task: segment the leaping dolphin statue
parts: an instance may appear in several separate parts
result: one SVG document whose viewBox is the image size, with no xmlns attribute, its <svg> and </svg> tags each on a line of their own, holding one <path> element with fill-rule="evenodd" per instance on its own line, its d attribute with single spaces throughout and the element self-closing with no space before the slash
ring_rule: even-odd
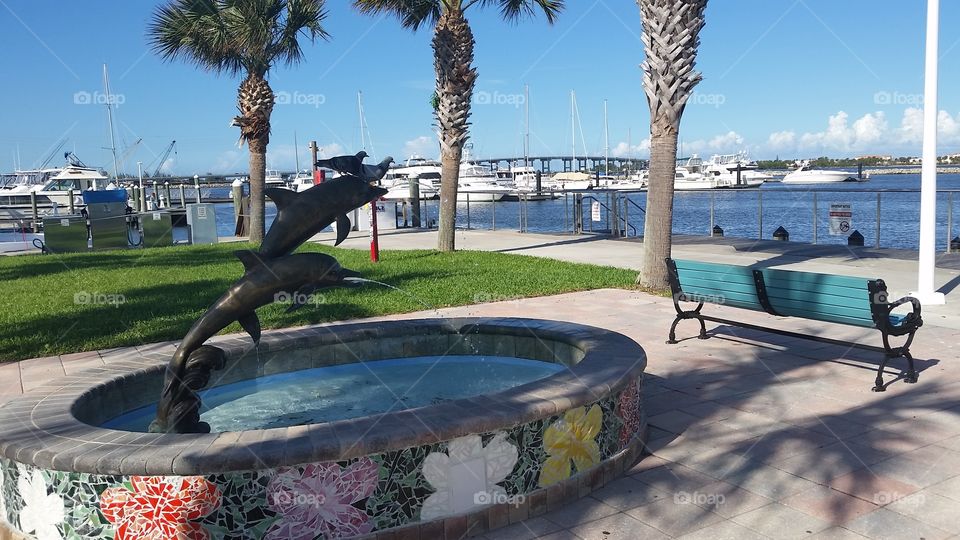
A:
<svg viewBox="0 0 960 540">
<path fill-rule="evenodd" d="M 352 175 L 344 175 L 317 185 L 299 193 L 280 188 L 272 188 L 265 190 L 265 194 L 277 205 L 278 213 L 259 249 L 259 254 L 264 258 L 273 258 L 287 255 L 308 239 L 336 221 L 337 225 L 337 237 L 335 245 L 339 245 L 347 236 L 352 225 L 346 214 L 354 209 L 385 195 L 388 191 Z"/>
<path fill-rule="evenodd" d="M 281 293 L 298 301 L 307 297 L 318 289 L 354 285 L 344 279 L 359 277 L 359 273 L 342 267 L 335 258 L 325 254 L 315 253 L 302 253 L 268 260 L 255 252 L 247 250 L 235 253 L 245 267 L 245 274 L 237 281 L 195 322 L 179 345 L 167 368 L 165 385 L 158 408 L 157 419 L 150 430 L 162 432 L 178 429 L 179 420 L 169 418 L 172 410 L 190 390 L 182 384 L 186 375 L 188 359 L 210 338 L 235 321 L 239 322 L 255 343 L 259 343 L 261 332 L 260 322 L 254 310 L 279 300 Z M 296 303 L 291 309 L 299 307 Z"/>
</svg>

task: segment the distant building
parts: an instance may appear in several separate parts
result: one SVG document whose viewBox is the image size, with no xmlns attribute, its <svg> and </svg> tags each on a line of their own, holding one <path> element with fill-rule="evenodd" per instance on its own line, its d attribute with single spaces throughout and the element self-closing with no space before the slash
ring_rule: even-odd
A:
<svg viewBox="0 0 960 540">
<path fill-rule="evenodd" d="M 864 156 L 860 156 L 854 159 L 861 160 L 875 160 L 883 162 L 889 162 L 893 161 L 893 155 L 865 155 Z"/>
</svg>

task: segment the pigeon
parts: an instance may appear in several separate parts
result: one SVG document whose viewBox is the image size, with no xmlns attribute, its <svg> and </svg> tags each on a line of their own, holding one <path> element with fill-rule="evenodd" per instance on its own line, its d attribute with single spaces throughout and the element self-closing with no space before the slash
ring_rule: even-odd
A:
<svg viewBox="0 0 960 540">
<path fill-rule="evenodd" d="M 342 174 L 347 174 L 358 177 L 364 177 L 362 160 L 368 156 L 367 152 L 361 150 L 354 156 L 347 155 L 345 156 L 336 156 L 328 159 L 316 161 L 316 166 L 322 168 L 328 168 L 333 170 Z"/>
<path fill-rule="evenodd" d="M 362 171 L 361 178 L 368 182 L 379 182 L 386 174 L 389 169 L 390 165 L 395 160 L 389 156 L 377 165 L 362 165 Z"/>
</svg>

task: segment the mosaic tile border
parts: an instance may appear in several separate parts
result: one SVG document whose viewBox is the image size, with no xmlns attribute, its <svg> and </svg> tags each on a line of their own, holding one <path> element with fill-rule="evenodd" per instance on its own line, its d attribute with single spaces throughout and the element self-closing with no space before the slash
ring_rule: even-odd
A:
<svg viewBox="0 0 960 540">
<path fill-rule="evenodd" d="M 44 536 L 63 538 L 133 538 L 145 535 L 143 513 L 154 516 L 160 501 L 178 500 L 191 511 L 161 534 L 210 532 L 216 537 L 288 538 L 297 530 L 315 530 L 331 538 L 413 527 L 425 538 L 437 538 L 437 524 L 454 532 L 462 521 L 470 530 L 505 525 L 513 514 L 534 515 L 542 497 L 566 498 L 572 484 L 579 495 L 586 477 L 590 486 L 601 485 L 641 446 L 646 427 L 641 396 L 645 353 L 635 342 L 619 334 L 582 325 L 512 318 L 508 319 L 445 319 L 349 324 L 276 332 L 264 337 L 259 351 L 251 351 L 247 342 L 231 336 L 217 342 L 235 362 L 219 385 L 262 375 L 367 359 L 444 353 L 509 355 L 562 363 L 570 369 L 509 391 L 405 411 L 326 424 L 247 432 L 198 435 L 163 435 L 119 432 L 90 426 L 102 420 L 103 404 L 121 402 L 126 411 L 145 404 L 154 398 L 167 356 L 160 354 L 139 355 L 54 382 L 0 408 L 0 509 L 6 507 L 7 519 L 29 532 L 52 526 Z M 326 498 L 331 484 L 352 486 L 332 513 L 342 518 L 322 529 L 309 507 Z M 491 505 L 477 512 L 477 501 L 464 500 L 464 484 L 488 498 Z M 474 485 L 481 469 L 486 471 L 480 492 Z M 44 523 L 44 518 L 63 515 L 59 524 Z"/>
</svg>

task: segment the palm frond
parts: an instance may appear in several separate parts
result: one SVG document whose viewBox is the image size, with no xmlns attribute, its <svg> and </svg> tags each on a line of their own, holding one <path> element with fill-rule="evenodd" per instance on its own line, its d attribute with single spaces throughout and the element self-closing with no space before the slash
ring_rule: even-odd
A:
<svg viewBox="0 0 960 540">
<path fill-rule="evenodd" d="M 542 12 L 548 23 L 553 24 L 565 8 L 565 4 L 564 0 L 475 0 L 471 3 L 478 2 L 482 7 L 493 6 L 498 7 L 502 18 L 507 21 L 515 22 L 523 18 L 532 18 L 537 16 L 538 12 Z"/>
<path fill-rule="evenodd" d="M 403 27 L 415 31 L 425 24 L 435 24 L 444 10 L 449 8 L 449 0 L 354 0 L 354 7 L 363 14 L 376 14 L 385 13 L 397 17 Z"/>
<path fill-rule="evenodd" d="M 326 17 L 325 0 L 172 0 L 169 4 L 158 8 L 148 28 L 148 38 L 155 52 L 166 60 L 182 59 L 214 72 L 227 72 L 234 75 L 245 72 L 263 78 L 274 63 L 297 64 L 304 56 L 299 40 L 302 34 L 312 40 L 328 36 L 321 23 Z"/>
</svg>

